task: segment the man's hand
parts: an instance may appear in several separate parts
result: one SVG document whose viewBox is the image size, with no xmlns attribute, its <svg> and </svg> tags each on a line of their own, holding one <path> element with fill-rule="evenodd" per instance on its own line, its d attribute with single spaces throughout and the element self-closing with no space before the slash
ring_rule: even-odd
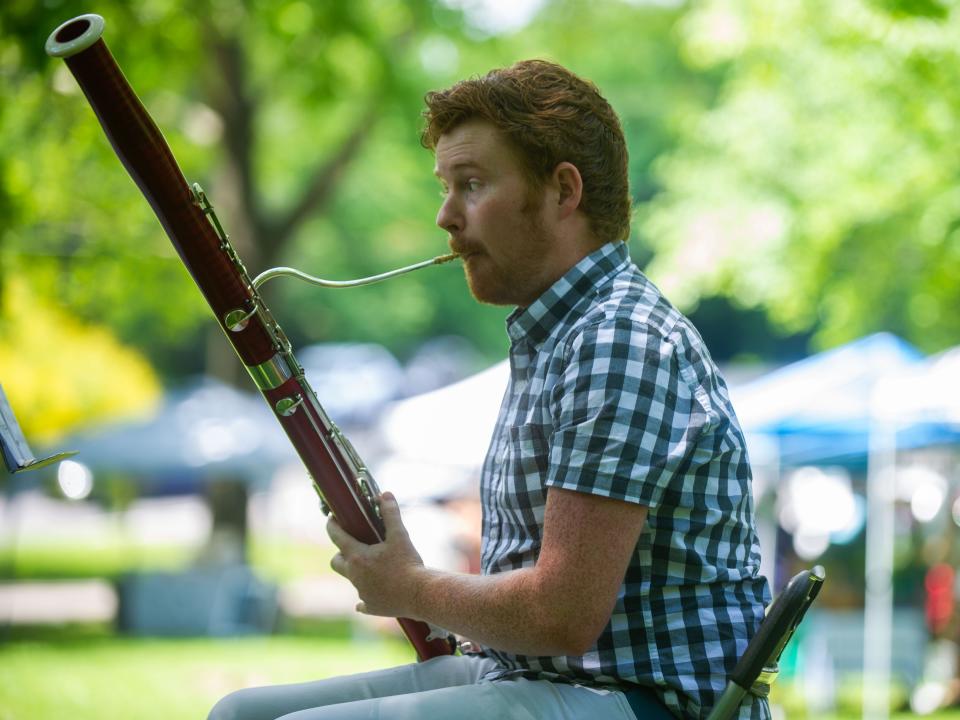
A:
<svg viewBox="0 0 960 720">
<path fill-rule="evenodd" d="M 386 492 L 381 498 L 381 510 L 386 528 L 386 541 L 368 546 L 350 537 L 333 519 L 328 522 L 328 534 L 341 551 L 331 561 L 332 569 L 348 578 L 358 590 L 361 601 L 356 609 L 369 614 L 422 620 L 465 637 L 473 638 L 484 646 L 531 656 L 584 655 L 608 622 L 647 516 L 648 508 L 623 501 L 557 488 L 548 488 L 542 546 L 535 566 L 485 575 L 467 575 L 426 568 L 404 529 L 395 498 Z"/>
<path fill-rule="evenodd" d="M 388 492 L 380 497 L 380 508 L 386 531 L 386 539 L 380 543 L 368 545 L 353 538 L 331 517 L 327 524 L 328 535 L 340 551 L 331 560 L 332 569 L 347 578 L 357 589 L 360 599 L 356 609 L 361 613 L 392 617 L 416 617 L 415 607 L 420 575 L 424 570 L 423 561 L 414 547 L 402 522 L 398 505 L 394 496 Z"/>
</svg>

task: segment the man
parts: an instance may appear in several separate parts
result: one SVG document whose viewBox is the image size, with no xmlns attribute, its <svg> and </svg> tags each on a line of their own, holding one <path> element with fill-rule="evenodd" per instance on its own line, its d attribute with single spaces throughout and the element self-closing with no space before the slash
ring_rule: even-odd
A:
<svg viewBox="0 0 960 720">
<path fill-rule="evenodd" d="M 426 568 L 408 538 L 395 499 L 386 492 L 380 502 L 387 530 L 385 542 L 370 547 L 350 538 L 334 520 L 327 527 L 339 550 L 331 565 L 358 588 L 360 613 L 421 619 L 472 640 L 483 651 L 374 673 L 291 686 L 240 691 L 222 701 L 211 717 L 310 719 L 346 718 L 656 718 L 646 709 L 665 705 L 678 717 L 705 717 L 761 619 L 768 592 L 759 565 L 747 455 L 725 385 L 695 329 L 630 262 L 625 242 L 630 220 L 626 147 L 618 118 L 594 86 L 555 64 L 528 60 L 428 95 L 423 144 L 434 151 L 444 199 L 436 220 L 463 259 L 469 289 L 480 302 L 517 306 L 509 318 L 511 378 L 482 473 L 482 575 L 462 575 Z M 749 697 L 741 718 L 769 718 L 766 701 Z"/>
</svg>

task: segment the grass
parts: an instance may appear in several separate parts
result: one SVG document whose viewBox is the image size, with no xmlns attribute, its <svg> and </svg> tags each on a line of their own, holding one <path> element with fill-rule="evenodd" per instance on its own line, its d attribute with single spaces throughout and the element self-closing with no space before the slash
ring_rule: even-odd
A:
<svg viewBox="0 0 960 720">
<path fill-rule="evenodd" d="M 775 683 L 771 690 L 771 705 L 777 705 L 783 712 L 781 716 L 790 720 L 805 718 L 812 720 L 860 720 L 862 716 L 862 686 L 859 680 L 851 678 L 840 683 L 836 695 L 836 710 L 830 714 L 817 711 L 811 712 L 806 710 L 802 686 L 782 681 Z M 907 704 L 907 690 L 902 687 L 895 687 L 889 691 L 891 708 L 904 708 Z M 960 709 L 950 709 L 923 716 L 932 720 L 960 720 Z M 890 716 L 891 720 L 902 720 L 919 716 L 907 710 L 891 711 Z"/>
<path fill-rule="evenodd" d="M 99 578 L 114 579 L 126 572 L 141 571 L 176 570 L 188 567 L 196 558 L 199 548 L 179 545 L 141 545 L 131 542 L 77 543 L 61 542 L 23 544 L 18 547 L 0 546 L 0 578 L 22 580 L 53 580 Z M 329 572 L 328 563 L 334 552 L 332 546 L 309 543 L 251 538 L 248 550 L 251 565 L 263 579 L 280 582 Z"/>
<path fill-rule="evenodd" d="M 8 628 L 0 646 L 0 720 L 101 720 L 108 717 L 129 720 L 202 720 L 218 698 L 235 689 L 255 685 L 303 681 L 385 667 L 413 661 L 405 641 L 372 637 L 354 638 L 349 623 L 341 622 L 299 629 L 304 634 L 232 639 L 145 639 L 117 637 L 107 627 L 37 628 Z M 773 698 L 786 706 L 786 718 L 806 718 L 788 685 L 775 685 Z M 848 706 L 836 715 L 818 716 L 816 720 L 859 720 L 859 710 Z M 927 716 L 936 720 L 960 720 L 960 709 Z M 893 713 L 893 720 L 915 717 L 908 713 Z"/>
<path fill-rule="evenodd" d="M 0 720 L 90 720 L 108 718 L 131 720 L 202 720 L 216 700 L 232 690 L 253 685 L 299 682 L 412 662 L 412 654 L 404 640 L 353 636 L 349 622 L 317 624 L 287 622 L 285 634 L 268 637 L 221 639 L 147 639 L 116 636 L 108 626 L 78 626 L 55 628 L 0 628 Z M 189 567 L 197 549 L 117 543 L 98 545 L 60 543 L 0 548 L 0 576 L 9 579 L 58 579 L 99 577 L 113 579 L 130 570 L 163 570 Z M 327 571 L 331 548 L 302 542 L 276 541 L 251 538 L 250 560 L 261 576 L 277 583 Z M 860 720 L 860 685 L 838 687 L 836 714 L 816 716 L 817 720 Z M 786 718 L 807 718 L 800 688 L 782 681 L 774 686 L 771 700 L 784 709 Z M 960 708 L 929 715 L 934 720 L 960 720 Z M 916 717 L 903 712 L 890 715 L 893 720 Z"/>
<path fill-rule="evenodd" d="M 67 718 L 74 720 L 102 720 L 107 717 L 128 720 L 195 720 L 204 718 L 217 699 L 235 689 L 255 685 L 305 681 L 410 662 L 413 656 L 406 645 L 399 641 L 376 639 L 355 640 L 336 630 L 333 636 L 283 636 L 223 639 L 139 639 L 110 636 L 104 630 L 91 632 L 67 632 L 67 637 L 60 637 L 53 631 L 21 635 L 0 646 L 0 720 L 41 720 Z"/>
<path fill-rule="evenodd" d="M 95 578 L 114 578 L 132 569 L 171 570 L 187 566 L 195 553 L 194 549 L 174 546 L 138 546 L 134 544 L 113 543 L 100 545 L 81 543 L 58 542 L 17 547 L 0 547 L 0 579 L 63 580 Z"/>
</svg>

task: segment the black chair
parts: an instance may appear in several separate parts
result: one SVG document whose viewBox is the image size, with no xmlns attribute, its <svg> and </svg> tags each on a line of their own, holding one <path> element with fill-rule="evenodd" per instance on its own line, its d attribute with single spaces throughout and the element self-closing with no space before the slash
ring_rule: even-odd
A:
<svg viewBox="0 0 960 720">
<path fill-rule="evenodd" d="M 822 566 L 817 566 L 794 576 L 769 607 L 757 633 L 748 645 L 744 654 L 736 666 L 721 697 L 708 716 L 706 720 L 728 720 L 736 716 L 743 698 L 749 693 L 759 696 L 766 696 L 779 671 L 778 661 L 784 649 L 820 590 L 825 578 L 825 572 Z"/>
</svg>

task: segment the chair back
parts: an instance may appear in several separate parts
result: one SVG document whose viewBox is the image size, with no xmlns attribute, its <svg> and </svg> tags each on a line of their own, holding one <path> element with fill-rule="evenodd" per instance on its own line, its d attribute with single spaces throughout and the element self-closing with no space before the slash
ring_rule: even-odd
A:
<svg viewBox="0 0 960 720">
<path fill-rule="evenodd" d="M 794 576 L 769 606 L 757 633 L 748 645 L 745 652 L 731 674 L 729 683 L 720 699 L 709 715 L 707 720 L 726 720 L 735 716 L 743 697 L 749 692 L 764 697 L 769 691 L 769 685 L 777 675 L 779 658 L 820 590 L 825 579 L 825 572 L 823 566 L 816 566 Z"/>
</svg>

